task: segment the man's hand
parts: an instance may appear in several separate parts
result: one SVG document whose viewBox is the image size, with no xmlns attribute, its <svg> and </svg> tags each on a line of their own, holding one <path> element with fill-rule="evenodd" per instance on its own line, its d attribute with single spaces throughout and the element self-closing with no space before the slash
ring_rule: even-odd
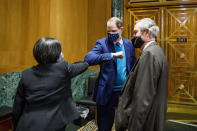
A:
<svg viewBox="0 0 197 131">
<path fill-rule="evenodd" d="M 124 57 L 123 52 L 124 51 L 119 51 L 121 52 L 112 53 L 112 56 L 115 58 L 123 58 Z"/>
</svg>

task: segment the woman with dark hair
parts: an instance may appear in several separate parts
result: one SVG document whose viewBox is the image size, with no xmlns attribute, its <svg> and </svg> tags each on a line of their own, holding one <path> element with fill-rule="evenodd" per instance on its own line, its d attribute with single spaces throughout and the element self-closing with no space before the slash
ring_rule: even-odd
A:
<svg viewBox="0 0 197 131">
<path fill-rule="evenodd" d="M 71 86 L 71 79 L 77 75 L 85 71 L 88 67 L 88 62 L 80 62 L 69 64 L 63 60 L 63 55 L 61 52 L 61 45 L 59 41 L 55 39 L 51 38 L 42 38 L 37 41 L 33 49 L 34 56 L 38 63 L 38 65 L 34 66 L 23 71 L 22 77 L 20 81 L 16 92 L 13 109 L 13 122 L 15 131 L 65 131 L 66 124 L 70 121 L 74 120 L 80 116 L 76 109 L 74 104 L 72 100 Z"/>
</svg>

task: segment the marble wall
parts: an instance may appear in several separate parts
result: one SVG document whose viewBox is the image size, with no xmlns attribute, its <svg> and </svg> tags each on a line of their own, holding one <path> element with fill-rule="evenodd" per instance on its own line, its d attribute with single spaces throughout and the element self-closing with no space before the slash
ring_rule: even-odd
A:
<svg viewBox="0 0 197 131">
<path fill-rule="evenodd" d="M 13 104 L 13 97 L 15 93 L 17 86 L 22 74 L 22 72 L 14 72 L 12 73 L 0 74 L 0 106 L 1 106 L 5 105 L 11 107 Z"/>
<path fill-rule="evenodd" d="M 87 96 L 88 86 L 88 76 L 94 75 L 94 76 L 99 74 L 99 70 L 97 69 L 89 69 L 83 73 L 82 74 L 77 76 L 71 80 L 72 96 L 74 101 L 78 100 L 83 97 L 86 96 Z"/>
<path fill-rule="evenodd" d="M 11 107 L 13 106 L 13 97 L 16 91 L 17 86 L 22 74 L 22 72 L 12 72 L 14 73 L 10 73 L 0 74 L 0 106 L 4 106 L 3 105 Z M 71 84 L 73 100 L 75 101 L 87 95 L 88 83 L 88 76 L 93 75 L 98 75 L 99 71 L 100 70 L 94 69 L 88 69 L 88 70 L 81 74 L 77 76 L 72 79 Z"/>
<path fill-rule="evenodd" d="M 115 16 L 121 19 L 122 21 L 123 19 L 123 0 L 112 0 L 112 12 L 111 10 L 112 14 L 110 15 Z"/>
</svg>

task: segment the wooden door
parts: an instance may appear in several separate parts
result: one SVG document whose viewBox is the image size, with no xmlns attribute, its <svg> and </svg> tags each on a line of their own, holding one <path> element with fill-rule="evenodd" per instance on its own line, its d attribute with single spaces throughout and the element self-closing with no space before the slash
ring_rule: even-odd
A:
<svg viewBox="0 0 197 131">
<path fill-rule="evenodd" d="M 134 8 L 128 10 L 128 14 L 126 19 L 126 27 L 128 27 L 128 32 L 126 38 L 131 39 L 136 19 L 137 20 L 148 17 L 153 19 L 159 27 L 160 31 L 159 35 L 157 39 L 158 43 L 163 49 L 166 56 L 168 60 L 169 66 L 169 70 L 168 93 L 168 103 L 176 103 L 192 105 L 197 105 L 197 6 L 171 7 L 173 6 L 162 6 L 158 7 Z M 137 58 L 140 54 L 140 50 L 136 50 Z"/>
<path fill-rule="evenodd" d="M 166 56 L 167 56 L 170 69 L 169 75 L 168 96 L 170 102 L 180 103 L 185 104 L 193 104 L 197 105 L 197 45 L 196 47 L 197 41 L 197 7 L 188 7 L 180 8 L 172 7 L 168 7 L 164 9 L 165 14 L 164 19 L 165 17 L 164 23 L 165 27 L 164 34 L 165 37 L 164 42 L 164 46 L 163 46 Z"/>
<path fill-rule="evenodd" d="M 143 18 L 150 18 L 154 20 L 155 20 L 156 23 L 159 27 L 161 31 L 161 14 L 160 16 L 161 12 L 161 9 L 157 8 L 152 8 L 146 9 L 142 8 L 138 8 L 136 9 L 130 9 L 129 11 L 129 15 L 130 19 L 129 17 L 130 22 L 129 20 L 128 31 L 128 39 L 132 40 L 130 39 L 132 38 L 134 31 L 133 33 L 134 27 L 134 26 L 137 20 L 139 20 Z M 141 53 L 140 49 L 136 49 L 136 57 L 138 58 Z M 159 33 L 157 40 L 159 41 L 161 40 L 161 36 Z"/>
</svg>

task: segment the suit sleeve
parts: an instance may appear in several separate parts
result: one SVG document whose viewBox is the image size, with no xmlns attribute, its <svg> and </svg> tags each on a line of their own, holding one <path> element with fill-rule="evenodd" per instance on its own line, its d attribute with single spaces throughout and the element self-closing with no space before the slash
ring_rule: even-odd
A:
<svg viewBox="0 0 197 131">
<path fill-rule="evenodd" d="M 157 75 L 159 71 L 159 67 L 158 64 L 153 56 L 150 52 L 147 52 L 141 56 L 139 62 L 139 66 L 136 78 L 136 82 L 134 88 L 134 92 L 132 100 L 133 100 L 131 105 L 132 105 L 131 115 L 129 118 L 129 122 L 128 126 L 129 130 L 135 131 L 139 131 L 143 129 L 142 128 L 149 112 L 151 108 L 152 102 L 156 93 L 157 81 Z"/>
<path fill-rule="evenodd" d="M 88 69 L 89 64 L 86 62 L 74 62 L 76 63 L 68 64 L 68 71 L 71 78 L 72 78 L 82 73 L 86 70 Z"/>
<path fill-rule="evenodd" d="M 14 99 L 14 103 L 13 107 L 12 118 L 14 127 L 14 131 L 15 130 L 20 117 L 23 111 L 24 106 L 25 104 L 24 91 L 22 81 L 22 79 L 21 79 L 18 85 Z"/>
<path fill-rule="evenodd" d="M 90 65 L 96 65 L 102 63 L 102 62 L 112 60 L 113 58 L 111 55 L 111 53 L 103 53 L 103 51 L 101 43 L 97 41 L 95 45 L 91 51 L 85 56 L 85 62 L 86 60 L 89 64 Z"/>
</svg>

